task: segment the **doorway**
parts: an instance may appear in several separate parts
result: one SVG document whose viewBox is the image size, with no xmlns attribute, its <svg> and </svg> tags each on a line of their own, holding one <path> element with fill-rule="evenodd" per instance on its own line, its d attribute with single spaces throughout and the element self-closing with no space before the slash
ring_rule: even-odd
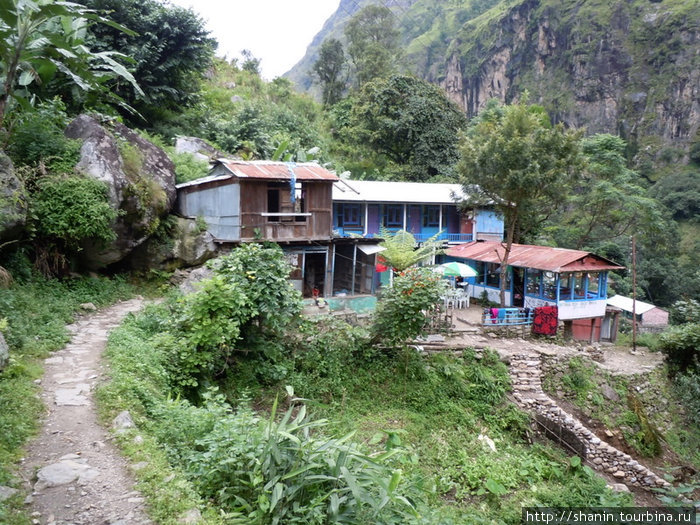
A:
<svg viewBox="0 0 700 525">
<path fill-rule="evenodd" d="M 524 307 L 524 269 L 517 267 L 513 267 L 512 271 L 513 281 L 513 290 L 512 307 Z"/>
<path fill-rule="evenodd" d="M 304 278 L 303 293 L 304 297 L 325 297 L 325 287 L 327 260 L 327 252 L 304 252 Z"/>
</svg>

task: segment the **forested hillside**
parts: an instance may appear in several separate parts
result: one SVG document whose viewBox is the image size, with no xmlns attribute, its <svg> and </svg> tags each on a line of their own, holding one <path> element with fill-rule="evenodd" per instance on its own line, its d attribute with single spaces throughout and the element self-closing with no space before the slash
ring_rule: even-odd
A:
<svg viewBox="0 0 700 525">
<path fill-rule="evenodd" d="M 436 312 L 445 283 L 431 269 L 406 266 L 383 291 L 372 317 L 309 316 L 290 280 L 289 256 L 275 243 L 245 243 L 217 259 L 178 288 L 179 268 L 199 266 L 218 249 L 203 219 L 175 215 L 176 183 L 207 176 L 210 163 L 175 148 L 175 139 L 186 137 L 212 157 L 318 162 L 350 179 L 460 182 L 471 196 L 484 196 L 505 218 L 509 240 L 591 250 L 629 268 L 636 243 L 637 296 L 670 309 L 674 327 L 643 342 L 666 355 L 668 367 L 626 378 L 603 374 L 584 354 L 599 358 L 598 348 L 567 348 L 577 359 L 552 363 L 541 386 L 614 435 L 634 456 L 671 472 L 676 483 L 690 482 L 698 465 L 700 284 L 697 254 L 700 247 L 700 146 L 698 142 L 697 15 L 692 1 L 630 2 L 395 0 L 384 5 L 343 0 L 306 58 L 307 88 L 312 70 L 319 100 L 297 91 L 289 78 L 261 79 L 258 59 L 248 52 L 240 62 L 214 58 L 215 44 L 196 13 L 156 0 L 84 0 L 73 2 L 8 0 L 0 14 L 0 523 L 27 524 L 40 520 L 29 512 L 31 480 L 20 480 L 18 462 L 40 419 L 41 360 L 71 339 L 65 324 L 121 298 L 148 293 L 161 298 L 112 333 L 97 401 L 105 421 L 128 409 L 131 421 L 116 438 L 132 465 L 152 520 L 161 523 L 385 523 L 408 524 L 520 523 L 522 506 L 630 506 L 638 495 L 612 488 L 577 456 L 533 435 L 531 416 L 513 403 L 508 393 L 532 388 L 490 348 L 499 336 L 460 339 L 453 351 L 427 352 L 417 338 L 444 327 Z M 630 295 L 635 284 L 629 270 L 610 275 L 609 291 Z M 675 503 L 694 489 L 680 485 L 659 495 L 661 503 Z M 77 333 L 90 353 L 92 332 L 106 338 L 106 331 L 87 323 Z M 404 260 L 417 261 L 411 235 L 400 235 Z M 501 350 L 520 349 L 522 341 L 503 338 Z M 656 503 L 655 495 L 644 493 L 640 503 Z M 535 354 L 517 355 L 527 367 Z M 545 339 L 543 354 L 558 354 Z"/>
</svg>

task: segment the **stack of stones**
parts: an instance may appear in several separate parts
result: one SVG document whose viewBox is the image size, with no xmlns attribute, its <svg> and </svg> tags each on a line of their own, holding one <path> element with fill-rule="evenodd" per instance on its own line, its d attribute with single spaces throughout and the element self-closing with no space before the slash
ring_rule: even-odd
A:
<svg viewBox="0 0 700 525">
<path fill-rule="evenodd" d="M 560 434 L 571 436 L 578 442 L 568 444 L 583 452 L 584 458 L 594 469 L 610 474 L 621 483 L 652 489 L 671 485 L 627 454 L 615 448 L 599 438 L 577 419 L 562 409 L 542 391 L 540 356 L 533 353 L 522 353 L 509 356 L 509 369 L 513 386 L 513 396 L 523 408 L 539 416 L 541 420 L 547 421 L 547 428 L 555 426 L 560 429 Z"/>
</svg>

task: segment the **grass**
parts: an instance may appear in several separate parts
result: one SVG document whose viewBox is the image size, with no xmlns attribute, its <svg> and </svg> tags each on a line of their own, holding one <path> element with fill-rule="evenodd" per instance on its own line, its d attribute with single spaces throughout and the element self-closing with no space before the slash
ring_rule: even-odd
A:
<svg viewBox="0 0 700 525">
<path fill-rule="evenodd" d="M 528 417 L 504 398 L 509 388 L 507 369 L 495 354 L 488 353 L 482 358 L 467 350 L 464 356 L 421 356 L 411 350 L 405 353 L 381 352 L 361 345 L 354 328 L 344 328 L 335 322 L 333 333 L 337 341 L 345 341 L 349 329 L 355 334 L 354 345 L 328 345 L 325 334 L 320 340 L 326 355 L 322 367 L 334 367 L 333 351 L 352 353 L 338 362 L 344 365 L 333 374 L 320 374 L 306 361 L 303 366 L 287 361 L 272 364 L 261 357 L 231 370 L 226 387 L 233 405 L 246 392 L 255 392 L 254 406 L 263 413 L 286 382 L 292 380 L 296 394 L 306 398 L 313 415 L 329 420 L 325 430 L 335 437 L 354 432 L 354 440 L 361 441 L 368 450 L 377 452 L 399 447 L 405 451 L 394 461 L 414 486 L 420 487 L 424 498 L 424 523 L 519 523 L 521 505 L 610 505 L 631 504 L 631 498 L 610 493 L 604 481 L 582 467 L 573 468 L 567 456 L 549 444 L 533 445 L 529 442 Z M 107 353 L 112 372 L 112 381 L 97 393 L 104 418 L 109 419 L 124 408 L 131 411 L 143 441 L 136 444 L 132 435 L 120 440 L 126 454 L 134 461 L 144 461 L 149 465 L 135 473 L 140 487 L 148 499 L 153 518 L 170 524 L 187 508 L 200 508 L 206 523 L 219 523 L 220 511 L 195 493 L 196 479 L 188 479 L 178 454 L 168 453 L 170 438 L 180 439 L 192 430 L 191 422 L 162 416 L 177 395 L 171 388 L 167 367 L 167 355 L 159 344 L 168 323 L 166 307 L 155 306 L 131 318 L 111 335 Z M 260 382 L 251 375 L 254 371 L 266 378 L 265 366 L 288 370 L 283 382 Z M 313 345 L 314 334 L 306 333 L 290 359 L 300 359 L 304 344 Z M 166 478 L 179 480 L 175 487 L 163 482 Z M 495 452 L 488 446 L 486 437 L 494 442 Z M 312 362 L 322 362 L 314 352 Z"/>
<path fill-rule="evenodd" d="M 64 280 L 46 279 L 28 274 L 25 278 L 0 291 L 0 319 L 7 319 L 7 329 L 3 332 L 11 352 L 10 365 L 0 373 L 0 466 L 0 485 L 19 486 L 15 474 L 15 464 L 21 456 L 23 444 L 36 432 L 43 405 L 39 397 L 39 387 L 35 382 L 43 373 L 41 359 L 46 357 L 53 351 L 62 348 L 68 340 L 68 333 L 64 326 L 72 320 L 81 303 L 92 302 L 99 307 L 133 295 L 135 288 L 122 278 L 80 278 Z M 24 524 L 30 520 L 24 515 L 22 501 L 25 497 L 20 494 L 0 505 L 0 523 Z"/>
</svg>

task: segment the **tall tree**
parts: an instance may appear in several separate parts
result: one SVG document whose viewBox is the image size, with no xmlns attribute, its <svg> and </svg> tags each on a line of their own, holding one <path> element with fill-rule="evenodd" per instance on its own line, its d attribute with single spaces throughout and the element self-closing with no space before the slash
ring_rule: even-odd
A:
<svg viewBox="0 0 700 525">
<path fill-rule="evenodd" d="M 366 83 L 354 97 L 347 128 L 343 132 L 346 139 L 360 145 L 365 145 L 399 165 L 405 179 L 416 181 L 426 181 L 438 176 L 448 177 L 453 174 L 454 166 L 459 158 L 458 145 L 459 132 L 467 126 L 467 120 L 461 110 L 449 100 L 441 89 L 416 77 L 396 75 L 386 79 L 379 79 Z"/>
<path fill-rule="evenodd" d="M 581 159 L 579 143 L 580 132 L 565 129 L 562 125 L 552 126 L 542 108 L 521 103 L 504 107 L 491 104 L 469 128 L 461 143 L 461 160 L 458 167 L 465 192 L 472 202 L 489 202 L 504 216 L 505 230 L 504 254 L 501 263 L 500 286 L 500 305 L 505 306 L 506 275 L 512 244 L 519 241 L 520 236 L 539 225 L 567 200 L 573 177 L 581 171 Z"/>
<path fill-rule="evenodd" d="M 345 88 L 345 71 L 346 59 L 342 44 L 339 40 L 331 38 L 323 41 L 319 53 L 319 59 L 314 63 L 313 69 L 317 76 L 321 84 L 322 92 L 322 101 L 325 106 L 331 106 L 339 101 Z"/>
<path fill-rule="evenodd" d="M 399 31 L 395 26 L 393 13 L 387 7 L 375 5 L 368 5 L 355 14 L 348 23 L 345 29 L 345 34 L 349 43 L 348 52 L 355 67 L 358 86 L 378 77 L 385 77 L 394 72 L 396 63 L 399 56 Z"/>
<path fill-rule="evenodd" d="M 123 54 L 113 51 L 114 47 L 95 52 L 86 45 L 85 38 L 88 24 L 98 22 L 93 27 L 107 27 L 119 34 L 133 34 L 121 26 L 77 4 L 52 0 L 1 0 L 0 8 L 0 128 L 2 128 L 10 100 L 14 99 L 24 105 L 28 105 L 31 95 L 39 85 L 60 77 L 69 81 L 70 88 L 86 91 L 100 90 L 107 98 L 110 94 L 104 87 L 106 80 L 116 78 L 124 80 L 138 93 L 142 93 L 134 78 L 119 60 L 126 58 Z"/>
<path fill-rule="evenodd" d="M 568 206 L 558 215 L 550 228 L 558 244 L 581 249 L 585 247 L 591 248 L 602 241 L 609 242 L 620 237 L 654 229 L 664 221 L 661 208 L 653 199 L 647 197 L 645 189 L 638 184 L 639 176 L 627 167 L 625 155 L 626 143 L 619 137 L 608 134 L 598 134 L 581 140 L 585 166 L 582 176 L 575 181 Z"/>
<path fill-rule="evenodd" d="M 136 92 L 128 85 L 119 83 L 112 87 L 123 98 L 145 115 L 159 112 L 165 109 L 177 109 L 193 100 L 199 91 L 200 81 L 205 72 L 210 68 L 216 43 L 209 35 L 202 20 L 193 11 L 154 0 L 78 0 L 83 5 L 102 13 L 136 33 L 125 34 L 105 26 L 91 26 L 91 33 L 97 49 L 117 49 L 134 59 L 134 76 L 145 93 Z"/>
</svg>

